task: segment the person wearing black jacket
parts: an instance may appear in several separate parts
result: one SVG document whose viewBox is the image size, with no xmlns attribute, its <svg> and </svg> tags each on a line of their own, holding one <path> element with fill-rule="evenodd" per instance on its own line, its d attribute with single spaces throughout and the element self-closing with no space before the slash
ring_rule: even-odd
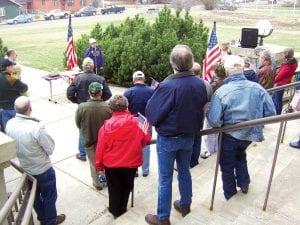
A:
<svg viewBox="0 0 300 225">
<path fill-rule="evenodd" d="M 84 72 L 78 75 L 67 89 L 67 98 L 74 103 L 81 104 L 79 103 L 87 102 L 90 98 L 90 96 L 88 90 L 89 85 L 93 82 L 98 82 L 103 85 L 102 95 L 102 99 L 105 101 L 109 99 L 112 95 L 111 91 L 104 77 L 97 75 L 93 72 L 94 68 L 94 63 L 92 59 L 88 57 L 83 60 L 82 68 L 83 67 Z M 76 154 L 76 158 L 82 161 L 86 161 L 86 153 L 83 146 L 82 141 L 82 134 L 80 129 L 79 131 L 79 152 L 80 153 Z"/>
</svg>

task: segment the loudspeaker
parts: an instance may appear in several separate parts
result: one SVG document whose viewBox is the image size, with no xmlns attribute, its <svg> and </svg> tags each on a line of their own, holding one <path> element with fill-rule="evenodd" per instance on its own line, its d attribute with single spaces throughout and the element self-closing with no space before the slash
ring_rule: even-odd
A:
<svg viewBox="0 0 300 225">
<path fill-rule="evenodd" d="M 256 28 L 242 28 L 241 39 L 241 47 L 244 48 L 255 48 L 257 47 L 258 39 L 258 29 Z"/>
</svg>

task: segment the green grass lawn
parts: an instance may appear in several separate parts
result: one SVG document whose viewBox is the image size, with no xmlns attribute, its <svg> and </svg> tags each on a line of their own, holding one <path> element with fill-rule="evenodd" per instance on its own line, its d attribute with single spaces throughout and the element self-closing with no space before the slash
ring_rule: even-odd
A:
<svg viewBox="0 0 300 225">
<path fill-rule="evenodd" d="M 63 70 L 63 53 L 65 50 L 66 44 L 68 20 L 61 24 L 54 21 L 45 25 L 38 22 L 28 26 L 19 25 L 17 26 L 0 26 L 0 35 L 6 47 L 16 49 L 18 53 L 18 62 L 24 65 L 52 72 Z M 239 13 L 233 12 L 223 12 L 191 11 L 196 20 L 202 19 L 207 26 L 211 28 L 213 20 L 217 20 L 217 33 L 219 42 L 226 40 L 239 40 L 242 27 L 254 27 L 259 18 L 266 18 L 270 20 L 274 27 L 274 31 L 272 35 L 265 40 L 265 43 L 275 44 L 277 45 L 293 47 L 295 51 L 300 52 L 300 37 L 299 14 L 286 16 L 285 14 L 269 15 L 265 13 L 253 12 L 243 12 Z M 80 34 L 89 34 L 94 25 L 100 21 L 97 19 L 92 22 L 84 20 L 73 20 L 73 31 L 75 40 L 80 38 Z M 103 17 L 101 23 L 104 27 L 111 23 L 118 24 L 124 20 L 124 17 L 116 16 L 110 19 Z M 146 21 L 154 21 L 156 14 L 148 15 L 144 14 Z"/>
</svg>

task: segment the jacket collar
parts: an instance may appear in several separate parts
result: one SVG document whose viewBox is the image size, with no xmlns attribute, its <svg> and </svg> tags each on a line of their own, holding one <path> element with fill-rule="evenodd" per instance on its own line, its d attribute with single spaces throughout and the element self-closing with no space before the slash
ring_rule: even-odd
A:
<svg viewBox="0 0 300 225">
<path fill-rule="evenodd" d="M 246 80 L 246 77 L 242 74 L 235 74 L 233 75 L 232 75 L 228 77 L 224 80 L 224 84 L 226 84 L 230 82 L 235 81 Z"/>
<path fill-rule="evenodd" d="M 184 72 L 179 72 L 175 74 L 172 74 L 165 78 L 165 80 L 170 80 L 179 78 L 184 77 L 191 76 L 195 76 L 195 74 L 191 71 L 182 71 Z"/>
<path fill-rule="evenodd" d="M 36 118 L 21 114 L 17 113 L 16 112 L 16 117 L 19 118 L 28 120 L 32 120 L 36 122 L 40 122 L 40 120 Z"/>
</svg>

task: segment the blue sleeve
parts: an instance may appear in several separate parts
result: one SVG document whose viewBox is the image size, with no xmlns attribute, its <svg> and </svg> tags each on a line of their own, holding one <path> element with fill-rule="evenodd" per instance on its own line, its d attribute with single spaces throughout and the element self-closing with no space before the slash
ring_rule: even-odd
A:
<svg viewBox="0 0 300 225">
<path fill-rule="evenodd" d="M 206 116 L 209 123 L 212 127 L 221 127 L 223 124 L 223 109 L 221 100 L 215 93 L 212 97 L 210 106 Z"/>
<path fill-rule="evenodd" d="M 166 118 L 171 110 L 174 104 L 173 102 L 174 100 L 174 91 L 169 88 L 165 87 L 161 84 L 155 91 L 151 98 L 149 100 L 146 107 L 145 111 L 146 117 L 152 126 L 156 126 Z"/>
<path fill-rule="evenodd" d="M 91 50 L 90 46 L 86 51 L 85 54 L 85 58 L 88 57 L 92 58 Z"/>
<path fill-rule="evenodd" d="M 263 109 L 263 117 L 267 117 L 276 115 L 276 110 L 272 99 L 268 93 L 266 92 L 265 92 L 264 96 L 263 100 L 264 98 Z"/>
<path fill-rule="evenodd" d="M 99 59 L 99 63 L 100 67 L 104 67 L 104 59 L 101 48 L 99 48 L 100 54 Z"/>
</svg>

